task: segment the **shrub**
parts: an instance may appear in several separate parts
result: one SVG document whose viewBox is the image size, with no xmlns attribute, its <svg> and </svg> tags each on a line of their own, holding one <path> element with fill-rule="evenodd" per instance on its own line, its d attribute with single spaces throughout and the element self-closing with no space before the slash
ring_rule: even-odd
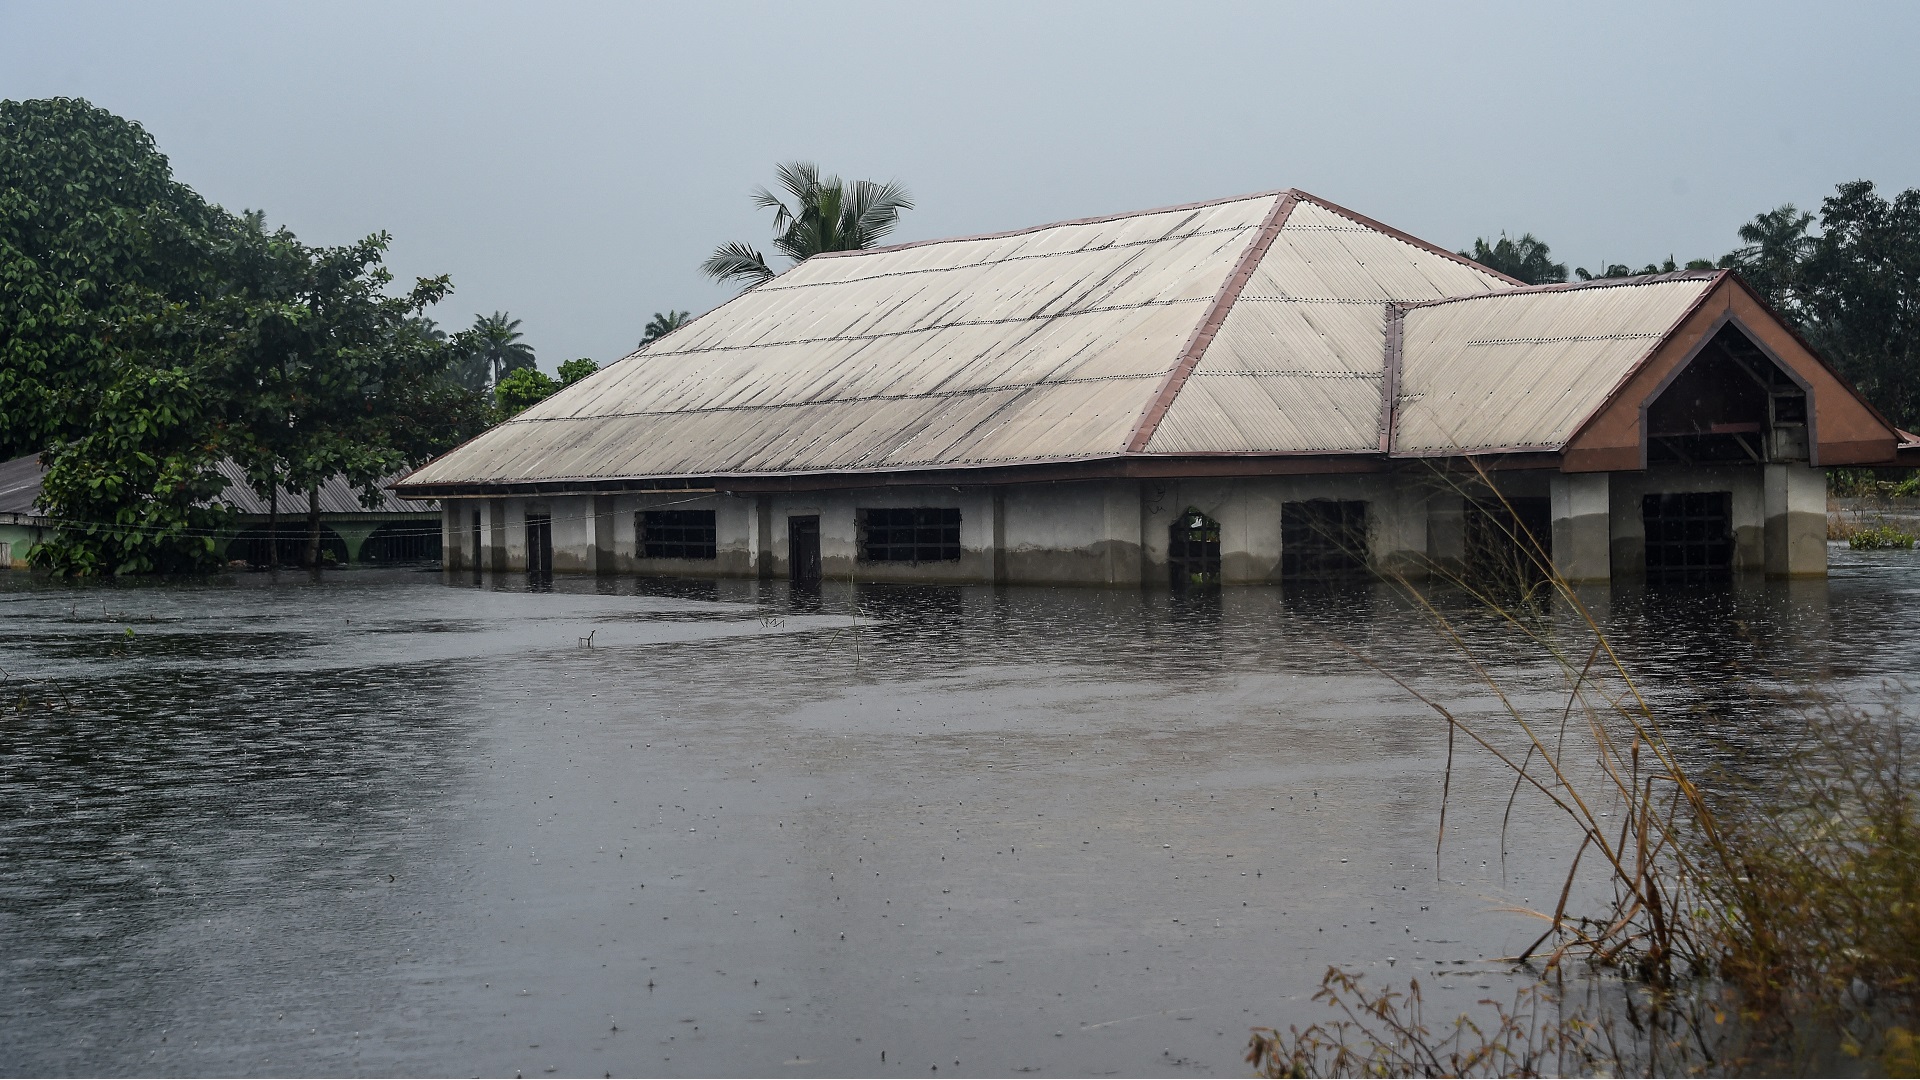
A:
<svg viewBox="0 0 1920 1080">
<path fill-rule="evenodd" d="M 1909 549 L 1914 547 L 1916 538 L 1912 535 L 1899 531 L 1888 524 L 1856 529 L 1847 538 L 1849 546 L 1853 550 Z"/>
</svg>

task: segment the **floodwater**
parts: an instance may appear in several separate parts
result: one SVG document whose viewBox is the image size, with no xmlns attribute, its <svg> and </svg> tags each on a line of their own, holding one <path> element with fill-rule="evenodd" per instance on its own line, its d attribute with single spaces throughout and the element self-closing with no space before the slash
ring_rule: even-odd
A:
<svg viewBox="0 0 1920 1080">
<path fill-rule="evenodd" d="M 1211 598 L 1078 590 L 832 586 L 795 596 L 783 584 L 443 579 L 436 571 L 356 571 L 69 587 L 0 574 L 0 1074 L 1239 1075 L 1249 1027 L 1323 1019 L 1309 997 L 1329 964 L 1426 985 L 1431 1016 L 1511 989 L 1510 956 L 1540 929 L 1504 906 L 1549 906 L 1569 850 L 1563 826 L 1524 798 L 1499 842 L 1510 779 L 1466 756 L 1453 777 L 1445 848 L 1434 858 L 1446 729 L 1361 657 L 1472 714 L 1493 706 L 1425 621 L 1385 588 L 1321 595 L 1230 588 Z M 1828 583 L 1742 583 L 1708 592 L 1615 590 L 1589 597 L 1689 752 L 1741 765 L 1794 693 L 1870 694 L 1915 668 L 1920 554 L 1837 551 Z M 1556 685 L 1545 663 L 1468 618 L 1521 703 L 1551 709 Z"/>
</svg>

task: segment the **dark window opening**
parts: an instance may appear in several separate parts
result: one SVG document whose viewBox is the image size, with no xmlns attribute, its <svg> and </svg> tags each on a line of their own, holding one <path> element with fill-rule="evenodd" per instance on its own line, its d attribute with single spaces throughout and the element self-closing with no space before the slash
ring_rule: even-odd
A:
<svg viewBox="0 0 1920 1080">
<path fill-rule="evenodd" d="M 1169 566 L 1172 587 L 1177 590 L 1210 587 L 1220 585 L 1221 567 L 1221 528 L 1217 521 L 1190 507 L 1170 526 L 1169 547 Z"/>
<path fill-rule="evenodd" d="M 1651 580 L 1686 580 L 1723 577 L 1731 573 L 1733 557 L 1730 492 L 1700 492 L 1677 494 L 1649 494 L 1643 497 L 1643 521 L 1646 538 L 1646 571 Z"/>
<path fill-rule="evenodd" d="M 470 558 L 469 568 L 477 575 L 482 569 L 483 565 L 482 524 L 480 511 L 474 510 L 471 515 Z"/>
<path fill-rule="evenodd" d="M 822 576 L 819 519 L 817 515 L 789 517 L 788 555 L 790 570 L 790 581 L 797 585 L 819 585 Z"/>
<path fill-rule="evenodd" d="M 1801 387 L 1765 353 L 1732 324 L 1724 326 L 1646 409 L 1648 463 L 1750 463 L 1806 460 L 1808 456 L 1807 400 Z"/>
<path fill-rule="evenodd" d="M 961 557 L 960 530 L 960 511 L 956 508 L 863 508 L 858 510 L 861 561 L 877 563 L 908 563 L 956 561 Z"/>
<path fill-rule="evenodd" d="M 1530 587 L 1549 580 L 1552 554 L 1550 499 L 1541 497 L 1467 502 L 1465 526 L 1466 584 L 1477 589 L 1491 587 Z"/>
<path fill-rule="evenodd" d="M 717 558 L 717 534 L 714 510 L 680 510 L 676 511 L 644 511 L 638 514 L 637 526 L 638 530 L 637 546 L 643 558 L 659 558 L 713 560 Z"/>
<path fill-rule="evenodd" d="M 360 547 L 360 562 L 388 564 L 439 560 L 443 548 L 439 523 L 426 521 L 403 522 L 389 522 L 378 527 Z"/>
<path fill-rule="evenodd" d="M 549 577 L 552 572 L 552 550 L 551 517 L 547 514 L 529 514 L 526 518 L 526 528 L 527 570 L 530 576 L 538 578 Z"/>
<path fill-rule="evenodd" d="M 1353 579 L 1365 574 L 1368 567 L 1368 522 L 1367 503 L 1363 501 L 1320 499 L 1282 504 L 1282 579 L 1296 581 Z"/>
</svg>

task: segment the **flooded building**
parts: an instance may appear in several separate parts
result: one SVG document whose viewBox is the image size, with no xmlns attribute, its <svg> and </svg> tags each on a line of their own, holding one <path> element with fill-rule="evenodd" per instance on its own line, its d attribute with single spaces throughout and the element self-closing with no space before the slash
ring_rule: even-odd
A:
<svg viewBox="0 0 1920 1080">
<path fill-rule="evenodd" d="M 396 485 L 403 496 L 442 499 L 445 565 L 457 569 L 1096 585 L 1269 582 L 1369 570 L 1419 574 L 1464 565 L 1529 533 L 1566 577 L 1587 582 L 1650 573 L 1825 572 L 1825 466 L 1888 463 L 1920 449 L 1863 401 L 1734 275 L 1699 271 L 1532 288 L 1318 197 L 1292 190 L 977 236 L 814 257 L 428 464 Z"/>
<path fill-rule="evenodd" d="M 415 562 L 441 558 L 441 508 L 429 501 L 408 500 L 385 490 L 376 506 L 368 507 L 343 476 L 336 476 L 318 489 L 322 558 L 337 564 Z M 234 511 L 234 530 L 220 540 L 226 558 L 265 566 L 273 552 L 270 537 L 278 537 L 279 563 L 298 564 L 308 541 L 309 493 L 280 489 L 275 507 L 248 484 L 244 471 L 229 458 L 215 465 L 228 484 L 217 500 Z M 37 508 L 45 470 L 35 454 L 0 463 L 0 569 L 28 569 L 30 549 L 50 536 L 57 526 Z"/>
</svg>

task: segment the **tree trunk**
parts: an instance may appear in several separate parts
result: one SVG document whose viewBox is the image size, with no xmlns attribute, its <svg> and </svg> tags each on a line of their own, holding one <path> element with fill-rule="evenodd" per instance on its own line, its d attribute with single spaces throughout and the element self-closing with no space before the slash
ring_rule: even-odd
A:
<svg viewBox="0 0 1920 1080">
<path fill-rule="evenodd" d="M 320 512 L 318 502 L 318 489 L 316 485 L 309 492 L 308 537 L 303 565 L 317 570 L 320 566 Z"/>
<path fill-rule="evenodd" d="M 277 526 L 278 494 L 277 472 L 270 471 L 270 483 L 268 541 L 269 550 L 267 565 L 269 569 L 276 569 L 279 563 L 278 554 Z"/>
</svg>

